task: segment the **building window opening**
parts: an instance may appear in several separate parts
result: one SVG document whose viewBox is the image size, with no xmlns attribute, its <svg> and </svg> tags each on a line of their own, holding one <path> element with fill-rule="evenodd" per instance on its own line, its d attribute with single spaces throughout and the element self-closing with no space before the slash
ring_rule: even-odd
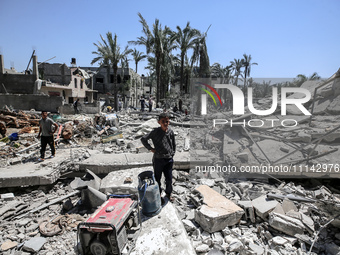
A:
<svg viewBox="0 0 340 255">
<path fill-rule="evenodd" d="M 74 78 L 74 87 L 77 88 L 77 80 L 78 79 Z"/>
</svg>

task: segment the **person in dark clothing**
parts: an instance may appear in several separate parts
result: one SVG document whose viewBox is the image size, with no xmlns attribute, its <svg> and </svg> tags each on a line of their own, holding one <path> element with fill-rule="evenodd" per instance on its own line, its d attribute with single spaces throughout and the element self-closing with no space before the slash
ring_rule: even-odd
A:
<svg viewBox="0 0 340 255">
<path fill-rule="evenodd" d="M 177 112 L 178 111 L 177 104 L 175 104 L 175 106 L 173 108 L 173 112 Z"/>
<path fill-rule="evenodd" d="M 144 112 L 145 106 L 145 100 L 142 95 L 140 100 L 141 106 L 141 111 Z"/>
<path fill-rule="evenodd" d="M 79 108 L 78 110 L 79 102 L 79 98 L 73 103 L 75 114 L 79 114 Z"/>
<path fill-rule="evenodd" d="M 40 125 L 39 132 L 37 138 L 41 138 L 41 143 L 40 158 L 37 160 L 40 162 L 44 161 L 47 144 L 49 145 L 51 150 L 51 154 L 50 158 L 53 158 L 55 155 L 55 146 L 53 134 L 57 131 L 58 128 L 58 124 L 53 121 L 52 119 L 47 117 L 47 113 L 46 111 L 42 111 L 42 117 L 39 121 L 39 127 Z M 56 126 L 53 130 L 52 126 Z"/>
<path fill-rule="evenodd" d="M 179 99 L 179 111 L 182 112 L 182 105 L 183 103 L 181 99 Z"/>
<path fill-rule="evenodd" d="M 169 128 L 170 121 L 168 113 L 160 113 L 158 122 L 160 125 L 160 127 L 154 129 L 148 134 L 142 137 L 141 141 L 144 146 L 153 153 L 153 165 L 155 178 L 159 186 L 160 193 L 161 195 L 161 180 L 162 174 L 164 174 L 166 187 L 165 188 L 166 197 L 171 201 L 175 200 L 171 195 L 173 189 L 172 186 L 172 175 L 173 159 L 176 149 L 175 136 L 173 130 Z M 150 145 L 148 141 L 150 138 L 153 142 L 154 148 Z"/>
</svg>

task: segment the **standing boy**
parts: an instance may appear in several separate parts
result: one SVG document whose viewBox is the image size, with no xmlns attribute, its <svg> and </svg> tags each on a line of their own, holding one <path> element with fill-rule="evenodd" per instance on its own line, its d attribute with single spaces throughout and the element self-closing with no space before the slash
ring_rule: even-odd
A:
<svg viewBox="0 0 340 255">
<path fill-rule="evenodd" d="M 153 165 L 155 178 L 159 186 L 160 193 L 161 195 L 161 181 L 162 173 L 164 174 L 166 187 L 165 188 L 165 192 L 167 197 L 171 202 L 175 199 L 171 196 L 172 190 L 172 177 L 173 157 L 175 153 L 176 149 L 175 136 L 173 130 L 169 128 L 170 121 L 168 113 L 160 113 L 158 122 L 160 125 L 160 127 L 154 129 L 148 134 L 142 137 L 141 140 L 142 144 L 149 150 L 154 153 L 153 158 Z M 150 138 L 153 142 L 154 148 L 150 145 L 148 141 Z"/>
<path fill-rule="evenodd" d="M 50 158 L 53 158 L 55 155 L 55 146 L 54 139 L 53 135 L 58 128 L 58 124 L 55 123 L 52 119 L 47 117 L 47 113 L 46 111 L 42 111 L 42 117 L 39 122 L 39 127 L 40 125 L 39 132 L 37 138 L 41 138 L 41 148 L 40 152 L 41 156 L 38 160 L 40 162 L 44 161 L 47 144 L 49 144 L 51 150 L 51 154 Z M 53 124 L 55 126 L 54 131 L 52 128 Z"/>
</svg>

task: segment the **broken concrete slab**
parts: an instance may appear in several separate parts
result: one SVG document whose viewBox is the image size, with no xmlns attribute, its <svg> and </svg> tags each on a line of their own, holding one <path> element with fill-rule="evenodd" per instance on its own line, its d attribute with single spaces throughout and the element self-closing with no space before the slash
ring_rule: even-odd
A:
<svg viewBox="0 0 340 255">
<path fill-rule="evenodd" d="M 296 234 L 303 234 L 305 229 L 304 225 L 303 224 L 300 220 L 287 216 L 283 215 L 272 212 L 270 213 L 269 214 L 269 225 L 275 229 L 280 231 L 288 235 L 293 236 Z"/>
<path fill-rule="evenodd" d="M 42 248 L 46 241 L 46 238 L 40 237 L 35 237 L 29 240 L 24 243 L 23 250 L 36 253 Z"/>
<path fill-rule="evenodd" d="M 106 177 L 102 179 L 101 184 L 99 190 L 104 193 L 117 194 L 119 193 L 124 194 L 131 192 L 134 194 L 138 191 L 137 186 L 138 188 L 138 175 L 143 172 L 146 171 L 153 171 L 153 168 L 149 166 L 149 167 L 132 168 L 128 170 L 120 170 L 112 172 L 109 173 Z M 126 182 L 126 178 L 131 178 L 131 182 Z"/>
<path fill-rule="evenodd" d="M 103 154 L 95 154 L 90 156 L 90 158 L 78 163 L 80 171 L 84 171 L 87 169 L 91 170 L 94 174 L 106 174 L 114 171 L 131 168 L 138 167 L 152 166 L 152 153 L 143 153 L 137 154 L 125 153 L 120 154 L 109 154 L 111 155 Z M 177 152 L 174 157 L 174 169 L 189 169 L 190 165 L 190 156 L 188 152 Z"/>
<path fill-rule="evenodd" d="M 268 218 L 269 213 L 278 205 L 278 202 L 275 200 L 271 200 L 266 197 L 266 196 L 262 196 L 252 200 L 252 204 L 255 210 L 256 214 L 257 215 L 261 218 L 266 221 Z"/>
<path fill-rule="evenodd" d="M 195 255 L 196 253 L 194 249 L 183 225 L 176 211 L 175 207 L 171 203 L 167 203 L 162 209 L 162 211 L 157 216 L 149 218 L 142 223 L 142 229 L 140 234 L 136 241 L 136 245 L 134 250 L 129 254 L 133 255 L 137 255 L 141 254 L 145 255 L 160 254 L 170 255 L 174 254 L 189 255 Z"/>
<path fill-rule="evenodd" d="M 228 226 L 232 226 L 238 223 L 244 213 L 243 209 L 238 206 L 228 199 L 206 185 L 201 185 L 194 190 L 198 192 L 203 196 L 203 205 L 195 211 L 195 221 L 206 231 L 210 233 L 216 232 L 221 230 Z"/>
</svg>

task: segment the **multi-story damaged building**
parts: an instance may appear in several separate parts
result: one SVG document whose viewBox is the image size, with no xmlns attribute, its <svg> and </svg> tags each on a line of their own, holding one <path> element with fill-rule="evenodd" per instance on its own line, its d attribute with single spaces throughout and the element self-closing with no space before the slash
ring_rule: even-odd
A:
<svg viewBox="0 0 340 255">
<path fill-rule="evenodd" d="M 66 105 L 71 104 L 79 97 L 81 103 L 88 103 L 88 107 L 93 101 L 93 94 L 97 92 L 93 88 L 92 77 L 83 70 L 75 66 L 75 59 L 72 59 L 71 68 L 64 64 L 60 64 L 38 63 L 37 56 L 32 55 L 33 63 L 33 71 L 27 70 L 22 73 L 17 72 L 13 69 L 4 69 L 3 55 L 0 55 L 0 107 L 6 105 L 10 105 L 15 109 L 29 110 L 34 109 L 39 111 L 44 110 L 52 112 L 57 112 Z"/>
<path fill-rule="evenodd" d="M 142 95 L 145 96 L 144 88 L 146 87 L 144 75 L 141 76 L 134 71 L 130 68 L 118 68 L 117 73 L 117 90 L 119 98 L 123 101 L 125 106 L 131 105 L 136 107 L 136 102 L 138 105 L 139 99 Z M 88 73 L 93 74 L 93 87 L 98 93 L 94 96 L 97 96 L 96 99 L 105 99 L 107 104 L 113 104 L 113 100 L 114 90 L 115 90 L 113 69 L 110 67 L 80 67 Z M 146 91 L 149 92 L 149 90 Z"/>
<path fill-rule="evenodd" d="M 82 69 L 76 67 L 76 60 L 72 57 L 71 67 L 69 67 L 65 64 L 53 63 L 54 64 L 44 63 L 38 63 L 39 78 L 43 81 L 41 83 L 40 92 L 50 96 L 61 96 L 66 104 L 70 104 L 79 98 L 82 102 L 93 103 L 93 94 L 97 92 L 96 90 L 93 90 L 93 77 L 86 72 Z"/>
</svg>

